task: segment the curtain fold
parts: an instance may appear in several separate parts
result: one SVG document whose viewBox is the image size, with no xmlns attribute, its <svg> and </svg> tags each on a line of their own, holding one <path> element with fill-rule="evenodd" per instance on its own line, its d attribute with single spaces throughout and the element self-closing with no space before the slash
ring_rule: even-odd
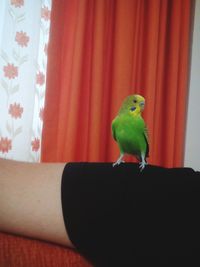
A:
<svg viewBox="0 0 200 267">
<path fill-rule="evenodd" d="M 150 145 L 150 163 L 166 166 L 181 166 L 183 162 L 184 132 L 187 100 L 189 58 L 192 0 L 154 0 L 150 1 L 142 0 L 98 0 L 53 1 L 52 6 L 51 26 L 48 63 L 46 103 L 44 114 L 44 120 L 42 144 L 42 161 L 115 161 L 119 153 L 118 147 L 112 138 L 111 131 L 111 122 L 116 115 L 122 102 L 127 95 L 137 93 L 142 94 L 146 99 L 146 105 L 143 115 L 149 129 Z M 132 160 L 129 156 L 128 160 Z"/>
</svg>

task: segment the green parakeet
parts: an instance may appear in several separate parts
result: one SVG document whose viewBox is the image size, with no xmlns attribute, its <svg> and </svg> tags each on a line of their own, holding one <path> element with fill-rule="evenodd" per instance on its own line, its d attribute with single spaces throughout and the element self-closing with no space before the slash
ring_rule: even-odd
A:
<svg viewBox="0 0 200 267">
<path fill-rule="evenodd" d="M 113 137 L 118 144 L 120 151 L 120 156 L 117 161 L 112 166 L 119 165 L 123 160 L 124 154 L 129 154 L 133 155 L 140 161 L 139 166 L 140 170 L 142 171 L 147 163 L 146 159 L 149 155 L 149 148 L 147 128 L 141 114 L 144 109 L 145 101 L 144 97 L 134 94 L 136 95 L 131 95 L 126 98 L 123 103 L 117 115 L 112 122 L 112 133 Z"/>
</svg>

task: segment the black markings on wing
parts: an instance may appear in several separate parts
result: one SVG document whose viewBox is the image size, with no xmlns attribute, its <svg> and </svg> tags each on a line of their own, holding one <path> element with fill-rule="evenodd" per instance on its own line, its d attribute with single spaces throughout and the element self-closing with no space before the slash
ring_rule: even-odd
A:
<svg viewBox="0 0 200 267">
<path fill-rule="evenodd" d="M 144 133 L 143 135 L 146 143 L 146 147 L 147 145 L 146 151 L 145 158 L 148 157 L 149 157 L 149 145 L 147 137 L 148 136 Z"/>
<path fill-rule="evenodd" d="M 114 123 L 115 125 L 115 120 L 113 120 L 112 125 L 112 135 L 115 141 L 117 141 L 116 136 L 115 130 L 115 126 Z"/>
</svg>

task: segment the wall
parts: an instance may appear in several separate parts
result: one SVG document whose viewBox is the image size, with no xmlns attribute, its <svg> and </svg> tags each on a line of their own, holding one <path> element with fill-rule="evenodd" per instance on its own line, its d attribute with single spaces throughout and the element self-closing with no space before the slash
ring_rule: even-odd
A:
<svg viewBox="0 0 200 267">
<path fill-rule="evenodd" d="M 187 118 L 186 132 L 185 149 L 185 153 L 184 166 L 188 166 L 193 168 L 196 170 L 200 170 L 200 0 L 196 0 L 195 9 L 194 27 L 193 38 L 192 48 L 191 71 L 190 79 L 189 98 L 189 102 Z"/>
</svg>

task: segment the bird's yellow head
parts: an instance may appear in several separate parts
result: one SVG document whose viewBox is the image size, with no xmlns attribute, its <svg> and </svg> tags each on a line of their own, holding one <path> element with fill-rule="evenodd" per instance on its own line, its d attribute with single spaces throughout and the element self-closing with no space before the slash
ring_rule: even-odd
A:
<svg viewBox="0 0 200 267">
<path fill-rule="evenodd" d="M 126 98 L 124 101 L 120 110 L 120 113 L 125 112 L 129 112 L 133 115 L 142 114 L 140 113 L 144 110 L 145 102 L 145 98 L 143 96 L 136 94 L 135 94 L 127 97 Z"/>
</svg>

